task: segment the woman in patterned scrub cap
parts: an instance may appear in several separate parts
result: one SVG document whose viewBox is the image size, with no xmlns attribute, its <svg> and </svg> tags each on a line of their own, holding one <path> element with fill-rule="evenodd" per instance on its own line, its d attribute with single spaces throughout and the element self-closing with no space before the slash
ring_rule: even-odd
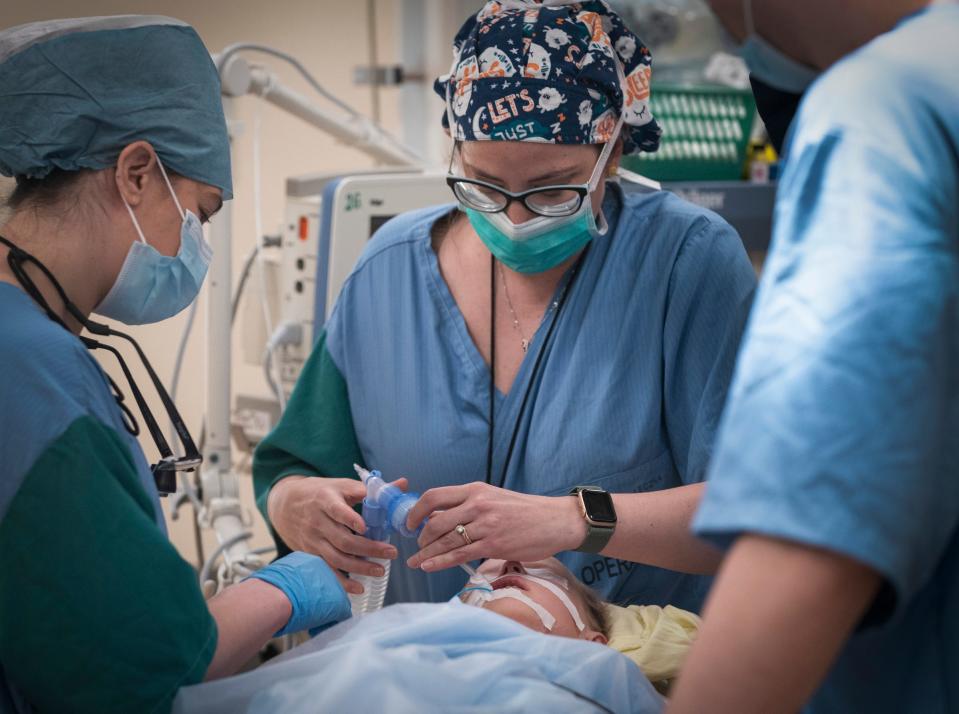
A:
<svg viewBox="0 0 959 714">
<path fill-rule="evenodd" d="M 697 504 L 755 277 L 738 235 L 719 216 L 667 193 L 628 193 L 614 177 L 622 153 L 656 150 L 661 132 L 649 108 L 652 59 L 647 48 L 604 2 L 489 2 L 464 24 L 454 40 L 452 70 L 435 84 L 445 104 L 441 124 L 453 139 L 448 176 L 453 202 L 398 216 L 376 233 L 345 285 L 277 428 L 256 452 L 254 472 L 259 503 L 283 548 L 319 554 L 338 571 L 350 593 L 362 589 L 344 573 L 377 573 L 380 566 L 363 557 L 402 558 L 408 567 L 392 567 L 387 602 L 449 599 L 462 585 L 457 563 L 485 558 L 533 562 L 556 554 L 575 575 L 611 602 L 674 605 L 698 611 L 718 557 L 688 534 L 689 519 Z M 418 542 L 374 543 L 362 537 L 363 521 L 352 509 L 365 492 L 351 474 L 353 461 L 406 476 L 423 497 L 409 518 L 413 527 L 429 516 Z"/>
</svg>

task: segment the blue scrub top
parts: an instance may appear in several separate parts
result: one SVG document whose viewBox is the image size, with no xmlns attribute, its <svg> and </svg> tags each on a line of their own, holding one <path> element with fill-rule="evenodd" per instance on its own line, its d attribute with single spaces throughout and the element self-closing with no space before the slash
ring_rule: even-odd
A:
<svg viewBox="0 0 959 714">
<path fill-rule="evenodd" d="M 524 392 L 531 391 L 504 487 L 531 494 L 564 495 L 575 485 L 594 484 L 616 493 L 658 490 L 702 481 L 755 283 L 755 274 L 737 234 L 719 216 L 665 193 L 626 196 L 612 183 L 603 207 L 610 231 L 594 240 L 560 314 L 539 374 L 531 384 L 532 367 L 549 323 L 540 327 L 508 395 L 496 394 L 494 485 L 498 483 Z M 488 429 L 488 389 L 490 373 L 439 270 L 430 230 L 455 207 L 441 206 L 406 214 L 389 222 L 375 235 L 342 291 L 327 327 L 326 348 L 345 381 L 358 445 L 367 466 L 380 469 L 390 478 L 407 475 L 414 491 L 485 480 Z M 576 575 L 613 602 L 673 605 L 698 611 L 709 580 L 589 554 L 567 553 L 560 557 Z M 400 559 L 392 569 L 388 602 L 449 599 L 465 580 L 459 568 L 432 575 L 408 569 L 402 561 L 417 550 L 412 540 L 401 540 Z"/>
<path fill-rule="evenodd" d="M 742 532 L 757 532 L 835 551 L 873 567 L 886 583 L 861 628 L 850 640 L 809 707 L 814 712 L 959 712 L 959 6 L 945 4 L 913 16 L 834 67 L 813 86 L 798 114 L 777 201 L 774 237 L 720 433 L 706 497 L 694 523 L 698 532 L 726 545 Z"/>
<path fill-rule="evenodd" d="M 3 317 L 3 328 L 0 332 L 0 359 L 4 372 L 0 388 L 0 463 L 4 464 L 0 481 L 0 523 L 17 493 L 23 479 L 39 457 L 79 416 L 90 415 L 112 430 L 122 439 L 136 467 L 137 477 L 154 506 L 156 524 L 165 536 L 167 529 L 152 472 L 137 439 L 127 431 L 104 371 L 78 338 L 50 319 L 21 288 L 0 281 L 0 313 Z M 128 388 L 124 385 L 122 389 L 130 402 Z"/>
<path fill-rule="evenodd" d="M 136 439 L 126 429 L 106 375 L 78 337 L 50 319 L 22 289 L 0 281 L 0 619 L 0 711 L 167 711 L 178 687 L 201 681 L 213 657 L 218 632 L 197 584 L 196 573 L 169 542 L 152 472 Z M 128 404 L 131 391 L 122 383 Z"/>
</svg>

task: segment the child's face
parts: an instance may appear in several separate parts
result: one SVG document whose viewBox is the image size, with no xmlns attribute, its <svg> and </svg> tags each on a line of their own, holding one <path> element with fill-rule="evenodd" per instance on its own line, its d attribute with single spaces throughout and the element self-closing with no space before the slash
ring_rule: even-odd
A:
<svg viewBox="0 0 959 714">
<path fill-rule="evenodd" d="M 581 620 L 588 623 L 587 604 L 579 591 L 571 585 L 574 581 L 573 574 L 554 557 L 541 561 L 521 563 L 515 561 L 487 560 L 477 570 L 489 580 L 494 590 L 509 587 L 519 588 L 526 596 L 546 609 L 556 621 L 549 632 L 538 615 L 527 605 L 513 598 L 505 598 L 487 601 L 483 605 L 484 609 L 496 612 L 539 632 L 580 639 L 606 638 L 587 627 L 584 633 L 580 631 L 570 612 L 557 595 L 548 588 L 535 581 L 515 576 L 528 573 L 543 578 L 562 588 L 578 612 Z"/>
</svg>

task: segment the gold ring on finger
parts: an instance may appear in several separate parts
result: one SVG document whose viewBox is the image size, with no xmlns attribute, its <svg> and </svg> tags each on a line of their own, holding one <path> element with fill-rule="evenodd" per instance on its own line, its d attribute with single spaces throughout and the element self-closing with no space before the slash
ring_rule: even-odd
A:
<svg viewBox="0 0 959 714">
<path fill-rule="evenodd" d="M 453 530 L 460 535 L 464 540 L 467 545 L 469 545 L 473 542 L 468 533 L 464 525 L 457 525 Z"/>
</svg>

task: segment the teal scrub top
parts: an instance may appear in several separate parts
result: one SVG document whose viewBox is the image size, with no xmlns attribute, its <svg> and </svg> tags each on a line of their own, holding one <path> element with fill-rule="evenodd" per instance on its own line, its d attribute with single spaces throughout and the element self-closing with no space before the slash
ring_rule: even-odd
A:
<svg viewBox="0 0 959 714">
<path fill-rule="evenodd" d="M 200 591 L 195 572 L 168 540 L 152 475 L 136 440 L 125 429 L 105 375 L 77 337 L 53 321 L 19 288 L 0 281 L 0 571 L 0 709 L 85 712 L 168 711 L 179 686 L 201 681 L 216 648 L 217 630 Z"/>
<path fill-rule="evenodd" d="M 809 705 L 811 712 L 959 712 L 959 5 L 941 5 L 912 16 L 835 66 L 812 87 L 796 119 L 777 201 L 774 237 L 718 439 L 708 490 L 694 525 L 698 532 L 725 546 L 742 532 L 754 532 L 831 550 L 866 564 L 882 574 L 884 588 Z"/>
<path fill-rule="evenodd" d="M 544 344 L 549 317 L 536 335 L 508 395 L 496 393 L 493 478 L 497 486 L 525 391 L 530 394 L 504 484 L 509 489 L 532 494 L 565 495 L 577 484 L 595 484 L 615 493 L 659 490 L 702 481 L 756 278 L 738 235 L 718 216 L 667 193 L 626 195 L 613 183 L 603 204 L 610 231 L 594 239 L 560 312 L 552 339 Z M 387 477 L 407 476 L 414 491 L 486 479 L 489 371 L 440 272 L 430 230 L 456 208 L 441 205 L 395 218 L 376 234 L 344 286 L 327 326 L 293 393 L 281 422 L 257 450 L 253 471 L 262 510 L 271 484 L 288 474 L 353 476 L 352 460 L 383 471 Z M 559 557 L 581 580 L 615 603 L 671 604 L 697 611 L 710 581 L 706 578 L 680 574 L 593 554 L 565 553 Z M 387 601 L 446 601 L 462 587 L 463 575 L 458 568 L 430 575 L 407 567 L 403 560 L 417 550 L 414 540 L 393 538 L 401 553 L 391 572 Z M 540 348 L 547 351 L 535 380 L 532 367 Z"/>
</svg>

